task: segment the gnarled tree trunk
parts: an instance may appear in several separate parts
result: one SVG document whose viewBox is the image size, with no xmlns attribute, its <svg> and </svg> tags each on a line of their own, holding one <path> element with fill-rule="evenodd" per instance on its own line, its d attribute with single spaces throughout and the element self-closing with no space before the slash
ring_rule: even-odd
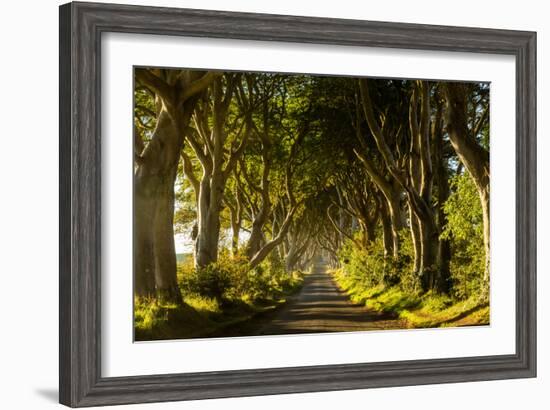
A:
<svg viewBox="0 0 550 410">
<path fill-rule="evenodd" d="M 447 223 L 447 217 L 444 211 L 444 205 L 448 200 L 450 191 L 449 186 L 447 164 L 443 154 L 444 149 L 442 112 L 442 104 L 438 101 L 436 114 L 434 119 L 432 136 L 434 151 L 434 182 L 437 187 L 438 197 L 437 217 L 438 231 L 442 232 Z M 451 243 L 449 239 L 440 237 L 438 251 L 438 266 L 440 271 L 438 287 L 445 293 L 449 292 L 451 286 L 450 277 Z"/>
<path fill-rule="evenodd" d="M 438 273 L 437 264 L 437 249 L 439 237 L 435 223 L 431 202 L 432 174 L 429 139 L 430 133 L 430 123 L 429 84 L 424 81 L 418 81 L 414 88 L 409 109 L 409 122 L 411 137 L 411 144 L 409 165 L 411 170 L 407 176 L 402 164 L 395 159 L 394 154 L 388 144 L 387 125 L 385 121 L 380 122 L 376 116 L 372 101 L 369 93 L 368 80 L 362 78 L 359 83 L 364 115 L 386 167 L 393 178 L 405 192 L 410 206 L 411 234 L 416 238 L 413 225 L 416 216 L 420 235 L 420 262 L 417 273 L 420 277 L 423 290 L 433 289 L 433 284 L 439 282 L 435 279 Z M 421 106 L 420 119 L 417 110 L 417 104 Z M 378 184 L 384 193 L 383 184 Z"/>
<path fill-rule="evenodd" d="M 464 83 L 446 83 L 444 88 L 447 105 L 446 110 L 447 116 L 446 120 L 449 137 L 452 146 L 469 173 L 472 177 L 478 191 L 481 203 L 483 215 L 483 235 L 485 251 L 485 267 L 484 272 L 485 292 L 488 292 L 490 264 L 490 175 L 489 152 L 475 140 L 488 118 L 488 107 L 472 130 L 468 127 L 468 103 L 467 98 L 469 85 Z"/>
<path fill-rule="evenodd" d="M 176 276 L 177 266 L 174 238 L 174 187 L 177 171 L 177 161 L 176 164 L 169 169 L 160 182 L 156 199 L 156 207 L 153 221 L 153 227 L 155 274 L 155 278 L 158 296 L 163 300 L 182 302 Z"/>
<path fill-rule="evenodd" d="M 209 264 L 217 261 L 218 253 L 218 246 L 220 230 L 220 216 L 222 197 L 220 194 L 220 189 L 223 193 L 223 181 L 219 172 L 217 175 L 213 175 L 209 178 L 204 178 L 201 182 L 199 196 L 199 205 L 197 218 L 198 230 L 195 242 L 195 266 L 199 268 L 205 267 Z"/>
<path fill-rule="evenodd" d="M 151 296 L 156 295 L 162 298 L 181 303 L 181 296 L 177 287 L 176 272 L 176 262 L 173 225 L 174 205 L 174 185 L 182 142 L 181 128 L 163 108 L 157 117 L 157 125 L 151 141 L 141 156 L 135 174 L 134 182 L 135 186 L 134 221 L 134 265 L 136 281 L 136 295 L 141 296 Z"/>
<path fill-rule="evenodd" d="M 392 228 L 392 224 L 387 204 L 384 199 L 380 199 L 381 205 L 381 217 L 382 229 L 384 248 L 384 254 L 385 258 L 394 256 L 394 244 Z"/>
<path fill-rule="evenodd" d="M 226 146 L 227 136 L 226 122 L 230 106 L 236 87 L 242 87 L 240 76 L 233 73 L 225 73 L 225 85 L 221 77 L 214 80 L 211 94 L 206 95 L 197 106 L 194 119 L 196 136 L 193 132 L 187 133 L 187 140 L 190 144 L 201 164 L 203 173 L 199 184 L 194 184 L 195 193 L 198 199 L 197 224 L 197 233 L 194 252 L 195 268 L 203 268 L 218 260 L 218 244 L 220 233 L 220 216 L 227 179 L 234 169 L 238 160 L 242 154 L 250 133 L 250 108 L 247 103 L 243 110 L 245 119 L 241 131 L 235 136 L 236 141 L 244 130 L 238 147 Z M 246 95 L 241 90 L 241 99 L 246 99 Z M 226 156 L 227 147 L 230 153 Z M 211 111 L 212 118 L 208 117 Z"/>
<path fill-rule="evenodd" d="M 150 140 L 146 146 L 137 134 L 134 139 L 135 143 L 134 204 L 134 267 L 136 284 L 135 295 L 147 297 L 156 296 L 180 304 L 182 300 L 177 283 L 176 260 L 174 238 L 174 185 L 186 130 L 199 94 L 217 77 L 216 73 L 187 72 L 184 76 L 179 70 L 168 71 L 157 69 L 145 69 L 137 68 L 134 73 L 137 81 L 155 95 L 157 111 L 156 116 L 156 125 Z"/>
</svg>

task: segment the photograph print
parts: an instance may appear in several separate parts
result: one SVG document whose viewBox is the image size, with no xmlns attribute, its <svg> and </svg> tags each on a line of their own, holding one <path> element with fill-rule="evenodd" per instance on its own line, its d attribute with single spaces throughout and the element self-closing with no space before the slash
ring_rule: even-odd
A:
<svg viewBox="0 0 550 410">
<path fill-rule="evenodd" d="M 474 82 L 203 70 L 180 68 L 134 67 L 133 204 L 134 341 L 366 331 L 489 325 L 490 311 L 490 83 Z"/>
</svg>

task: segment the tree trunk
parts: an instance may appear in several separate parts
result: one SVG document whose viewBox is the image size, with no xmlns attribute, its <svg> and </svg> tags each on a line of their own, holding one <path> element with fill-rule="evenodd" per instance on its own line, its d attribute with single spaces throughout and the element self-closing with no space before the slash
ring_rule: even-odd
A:
<svg viewBox="0 0 550 410">
<path fill-rule="evenodd" d="M 487 185 L 487 189 L 481 190 L 480 195 L 481 202 L 483 215 L 483 221 L 484 227 L 483 232 L 484 238 L 485 258 L 484 275 L 483 279 L 485 286 L 485 291 L 488 291 L 489 282 L 490 262 L 490 198 L 489 189 Z"/>
<path fill-rule="evenodd" d="M 391 223 L 392 241 L 393 258 L 398 260 L 400 245 L 399 232 L 403 227 L 401 215 L 400 197 L 400 191 L 394 191 L 391 197 L 387 198 L 388 202 L 388 207 L 390 214 Z"/>
<path fill-rule="evenodd" d="M 242 210 L 240 202 L 238 198 L 239 193 L 236 193 L 237 201 L 237 206 L 228 206 L 230 211 L 230 215 L 231 231 L 232 232 L 231 239 L 231 252 L 233 257 L 237 256 L 239 252 L 239 239 L 242 221 Z"/>
<path fill-rule="evenodd" d="M 414 254 L 413 271 L 416 275 L 421 275 L 422 248 L 421 243 L 421 236 L 420 225 L 419 221 L 410 204 L 409 203 L 409 208 L 410 230 L 413 249 Z"/>
<path fill-rule="evenodd" d="M 218 245 L 220 224 L 219 221 L 219 211 L 217 214 L 213 209 L 212 211 L 207 213 L 204 218 L 199 218 L 199 224 L 198 233 L 195 245 L 195 264 L 196 268 L 203 268 L 212 263 L 217 262 L 218 252 Z"/>
<path fill-rule="evenodd" d="M 287 272 L 291 272 L 296 264 L 298 257 L 298 253 L 297 255 L 298 248 L 295 243 L 293 243 L 290 248 L 288 253 L 285 258 L 285 268 Z"/>
<path fill-rule="evenodd" d="M 255 219 L 252 225 L 251 234 L 247 246 L 247 255 L 250 260 L 260 249 L 262 245 L 263 235 L 262 229 L 264 224 L 261 220 Z"/>
<path fill-rule="evenodd" d="M 478 132 L 483 128 L 483 123 L 477 124 L 471 132 L 468 126 L 468 103 L 467 99 L 468 85 L 461 83 L 447 83 L 444 88 L 447 105 L 447 129 L 452 146 L 467 170 L 472 177 L 477 188 L 483 212 L 484 233 L 483 235 L 485 252 L 484 287 L 484 292 L 488 297 L 490 264 L 490 175 L 489 152 L 478 143 L 476 139 Z M 486 116 L 482 116 L 480 121 L 485 121 Z"/>
<path fill-rule="evenodd" d="M 157 124 L 151 141 L 142 155 L 135 173 L 134 182 L 135 186 L 134 223 L 134 264 L 136 283 L 136 295 L 141 296 L 152 296 L 155 290 L 158 296 L 176 303 L 181 303 L 181 296 L 177 286 L 176 263 L 173 226 L 174 196 L 173 188 L 183 139 L 178 124 L 173 121 L 166 111 L 162 109 L 158 115 Z"/>
<path fill-rule="evenodd" d="M 447 224 L 447 217 L 444 211 L 444 205 L 448 200 L 450 191 L 448 177 L 449 179 L 447 164 L 443 154 L 444 143 L 442 129 L 442 110 L 441 103 L 438 102 L 437 107 L 436 116 L 434 121 L 432 137 L 433 138 L 435 171 L 434 174 L 434 181 L 437 187 L 438 196 L 437 219 L 438 230 L 440 234 Z M 451 244 L 449 239 L 444 238 L 440 238 L 438 249 L 438 266 L 440 272 L 437 287 L 442 293 L 448 293 L 451 285 L 450 263 L 451 257 Z"/>
<path fill-rule="evenodd" d="M 216 176 L 209 178 L 203 178 L 200 185 L 198 217 L 198 231 L 195 243 L 195 268 L 203 268 L 212 263 L 216 262 L 218 257 L 218 245 L 220 229 L 221 196 L 215 191 L 219 190 L 219 181 L 216 181 Z"/>
<path fill-rule="evenodd" d="M 438 274 L 439 274 L 437 263 L 437 251 L 439 244 L 439 236 L 433 220 L 426 218 L 426 220 L 419 219 L 419 225 L 421 244 L 421 256 L 420 275 L 423 290 L 426 291 L 430 289 L 433 289 L 439 292 L 437 285 L 439 282 Z"/>
<path fill-rule="evenodd" d="M 394 257 L 393 247 L 394 243 L 393 236 L 391 219 L 385 203 L 381 208 L 382 209 L 381 216 L 382 228 L 383 232 L 384 254 L 384 258 Z M 384 201 L 384 199 L 381 200 Z"/>
<path fill-rule="evenodd" d="M 136 178 L 135 183 L 134 208 L 134 249 L 135 293 L 136 296 L 149 298 L 155 296 L 155 277 L 152 226 L 155 209 L 155 201 L 150 191 L 151 187 L 147 177 L 141 177 L 140 179 Z"/>
<path fill-rule="evenodd" d="M 156 205 L 153 230 L 154 246 L 155 277 L 158 297 L 162 300 L 174 302 L 179 304 L 183 303 L 177 281 L 177 264 L 174 239 L 174 186 L 177 170 L 177 166 L 171 170 L 172 175 L 168 174 L 164 176 L 156 198 Z"/>
<path fill-rule="evenodd" d="M 366 220 L 364 224 L 365 238 L 364 238 L 366 243 L 364 244 L 370 244 L 374 242 L 376 238 L 376 233 L 375 231 L 377 219 L 372 218 L 374 219 L 370 220 Z M 352 232 L 354 231 L 352 228 Z"/>
<path fill-rule="evenodd" d="M 239 235 L 239 230 L 238 226 L 232 224 L 231 250 L 232 256 L 234 257 L 238 255 Z"/>
<path fill-rule="evenodd" d="M 192 132 L 187 135 L 187 139 L 200 162 L 203 169 L 203 174 L 198 187 L 197 236 L 195 240 L 195 266 L 198 270 L 218 260 L 218 244 L 220 232 L 220 215 L 224 194 L 226 181 L 235 168 L 237 161 L 243 153 L 246 142 L 250 134 L 250 115 L 246 115 L 247 126 L 237 148 L 226 146 L 228 136 L 225 127 L 230 106 L 237 84 L 240 80 L 239 76 L 232 73 L 224 73 L 225 85 L 221 77 L 216 78 L 213 83 L 211 96 L 202 100 L 195 112 L 195 129 L 200 138 L 196 138 Z M 226 156 L 226 149 L 229 148 L 230 154 Z M 208 113 L 212 114 L 210 119 Z"/>
<path fill-rule="evenodd" d="M 174 184 L 184 140 L 184 132 L 187 128 L 199 95 L 220 74 L 213 72 L 204 74 L 197 72 L 184 78 L 175 71 L 167 71 L 156 69 L 135 68 L 134 73 L 136 81 L 147 87 L 155 95 L 156 111 L 156 125 L 150 140 L 144 148 L 143 141 L 135 139 L 135 162 L 134 185 L 135 198 L 134 203 L 134 266 L 136 285 L 136 294 L 140 296 L 152 296 L 154 292 L 163 299 L 181 304 L 182 300 L 177 283 L 176 261 L 174 237 Z"/>
<path fill-rule="evenodd" d="M 283 242 L 290 228 L 293 217 L 297 209 L 295 204 L 288 212 L 283 223 L 282 224 L 277 236 L 272 239 L 268 242 L 263 245 L 259 250 L 250 260 L 249 264 L 250 268 L 254 268 L 257 266 L 268 256 L 270 252 Z"/>
</svg>

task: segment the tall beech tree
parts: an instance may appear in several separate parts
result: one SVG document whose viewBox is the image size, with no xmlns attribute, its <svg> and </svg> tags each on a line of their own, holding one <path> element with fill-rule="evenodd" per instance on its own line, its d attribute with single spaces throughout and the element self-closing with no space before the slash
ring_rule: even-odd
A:
<svg viewBox="0 0 550 410">
<path fill-rule="evenodd" d="M 301 144 L 307 132 L 305 129 L 298 132 L 298 135 L 292 140 L 286 163 L 284 170 L 284 196 L 279 199 L 279 209 L 282 211 L 279 217 L 280 223 L 277 224 L 278 230 L 272 229 L 271 239 L 265 242 L 255 253 L 251 253 L 249 263 L 251 268 L 255 267 L 259 264 L 277 247 L 283 242 L 291 226 L 294 216 L 304 200 L 298 200 L 294 191 L 293 180 L 296 174 L 297 168 L 296 163 Z"/>
<path fill-rule="evenodd" d="M 360 147 L 356 147 L 354 151 L 357 156 L 364 166 L 366 171 L 370 178 L 384 198 L 381 204 L 379 201 L 382 217 L 385 251 L 385 255 L 391 255 L 395 261 L 399 256 L 400 241 L 399 232 L 403 229 L 404 225 L 401 204 L 403 193 L 402 187 L 392 175 L 387 172 L 380 154 L 376 149 L 370 146 L 365 140 L 362 124 L 362 106 L 360 101 L 356 98 L 355 103 L 355 119 L 353 124 Z M 377 164 L 381 162 L 381 166 Z"/>
<path fill-rule="evenodd" d="M 137 133 L 134 140 L 134 264 L 136 283 L 136 295 L 145 297 L 156 295 L 180 303 L 181 297 L 176 278 L 176 260 L 174 240 L 174 187 L 180 155 L 186 131 L 199 95 L 215 80 L 218 74 L 184 70 L 171 70 L 136 68 L 135 73 L 136 82 L 147 90 L 154 97 L 155 107 L 154 114 L 156 125 L 148 141 L 143 141 Z"/>
<path fill-rule="evenodd" d="M 192 169 L 188 166 L 186 173 L 189 179 L 199 182 L 193 184 L 197 200 L 197 232 L 195 240 L 195 264 L 197 268 L 202 268 L 217 260 L 220 229 L 220 215 L 226 183 L 243 153 L 252 130 L 251 117 L 254 103 L 253 86 L 254 76 L 226 73 L 222 76 L 218 76 L 197 102 L 193 114 L 193 126 L 185 136 L 202 168 L 202 174 L 200 178 L 194 175 Z M 233 103 L 238 96 L 239 104 Z"/>
<path fill-rule="evenodd" d="M 438 88 L 434 94 L 434 98 L 436 107 L 433 117 L 431 134 L 433 150 L 433 163 L 434 185 L 437 190 L 437 211 L 436 211 L 438 231 L 443 232 L 448 222 L 448 218 L 444 211 L 444 205 L 448 201 L 450 193 L 449 180 L 450 173 L 448 168 L 449 158 L 449 154 L 452 149 L 448 141 L 444 137 L 443 101 L 440 96 L 440 91 Z M 451 242 L 448 238 L 440 237 L 439 241 L 438 256 L 438 266 L 440 270 L 439 287 L 443 292 L 448 293 L 451 287 L 451 278 L 450 263 L 452 254 L 451 247 Z"/>
<path fill-rule="evenodd" d="M 409 102 L 409 115 L 408 124 L 410 135 L 410 149 L 408 155 L 408 172 L 393 153 L 388 141 L 395 138 L 398 133 L 403 132 L 402 125 L 389 120 L 390 113 L 375 106 L 370 95 L 369 79 L 360 79 L 359 84 L 363 110 L 365 118 L 388 172 L 406 194 L 410 212 L 410 226 L 415 252 L 415 269 L 421 280 L 422 289 L 426 290 L 433 288 L 443 292 L 445 289 L 439 276 L 438 262 L 439 234 L 435 221 L 431 200 L 433 178 L 430 147 L 430 87 L 428 81 L 416 81 L 412 86 L 412 90 Z"/>
<path fill-rule="evenodd" d="M 280 91 L 279 76 L 266 76 L 256 83 L 256 90 L 261 101 L 258 114 L 252 121 L 255 139 L 249 144 L 256 152 L 254 158 L 257 159 L 249 171 L 244 160 L 240 162 L 240 173 L 244 178 L 249 188 L 253 191 L 249 197 L 254 197 L 258 199 L 250 213 L 251 221 L 251 230 L 245 252 L 249 259 L 253 258 L 260 250 L 265 241 L 264 227 L 268 222 L 272 212 L 271 187 L 274 149 L 283 141 L 277 130 L 277 125 L 281 123 L 284 114 L 281 110 L 284 105 L 283 101 L 286 97 L 284 90 Z"/>
<path fill-rule="evenodd" d="M 467 83 L 450 82 L 442 84 L 446 100 L 446 126 L 451 144 L 462 162 L 473 179 L 478 191 L 482 206 L 483 214 L 485 256 L 484 280 L 488 287 L 490 263 L 490 175 L 489 152 L 479 142 L 481 131 L 487 126 L 489 117 L 489 107 L 487 99 L 480 99 L 479 103 L 472 103 L 471 98 L 475 85 Z M 471 110 L 469 106 L 474 106 Z"/>
<path fill-rule="evenodd" d="M 361 163 L 350 163 L 348 166 L 336 174 L 334 180 L 335 190 L 336 194 L 332 196 L 331 203 L 327 208 L 327 216 L 337 231 L 354 242 L 360 247 L 366 248 L 367 245 L 375 240 L 376 234 L 375 230 L 379 220 L 380 210 L 380 204 L 376 197 L 377 193 L 375 187 Z M 349 222 L 349 234 L 345 231 L 342 223 L 346 215 Z M 338 222 L 333 216 L 336 209 L 339 210 L 340 219 Z M 362 232 L 359 238 L 353 236 L 357 232 Z"/>
<path fill-rule="evenodd" d="M 304 143 L 311 130 L 309 117 L 303 115 L 309 108 L 299 103 L 304 97 L 296 94 L 296 82 L 277 75 L 265 75 L 254 84 L 259 103 L 257 113 L 253 118 L 252 125 L 254 131 L 244 158 L 240 161 L 235 176 L 238 189 L 244 199 L 245 209 L 244 214 L 250 225 L 250 234 L 244 251 L 252 268 L 262 262 L 272 251 L 280 246 L 287 237 L 295 216 L 305 198 L 295 192 L 303 191 L 309 182 L 304 177 L 311 168 L 302 168 L 308 165 L 305 159 L 309 154 Z"/>
</svg>

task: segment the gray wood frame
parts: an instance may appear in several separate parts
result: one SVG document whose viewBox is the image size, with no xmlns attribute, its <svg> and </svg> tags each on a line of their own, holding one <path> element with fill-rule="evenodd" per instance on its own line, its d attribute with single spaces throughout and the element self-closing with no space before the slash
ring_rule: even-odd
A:
<svg viewBox="0 0 550 410">
<path fill-rule="evenodd" d="M 60 7 L 60 332 L 60 402 L 71 407 L 305 392 L 532 377 L 536 374 L 536 33 L 531 32 L 332 19 L 89 3 L 70 3 Z M 516 188 L 517 263 L 516 267 L 517 301 L 516 334 L 517 353 L 509 355 L 319 366 L 107 378 L 101 377 L 100 292 L 101 228 L 100 39 L 103 32 L 116 32 L 276 41 L 412 49 L 504 54 L 515 56 L 517 73 Z"/>
</svg>

